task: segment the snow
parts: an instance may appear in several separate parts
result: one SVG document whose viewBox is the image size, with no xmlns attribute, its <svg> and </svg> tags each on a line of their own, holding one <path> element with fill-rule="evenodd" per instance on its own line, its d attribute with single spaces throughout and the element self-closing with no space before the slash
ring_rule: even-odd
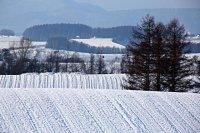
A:
<svg viewBox="0 0 200 133">
<path fill-rule="evenodd" d="M 12 75 L 0 75 L 0 88 L 63 88 L 92 89 L 116 89 L 120 90 L 122 89 L 121 84 L 124 82 L 123 79 L 126 76 L 122 74 L 104 74 L 100 75 L 96 74 L 92 75 L 78 74 L 56 73 L 56 74 L 47 73 L 35 74 L 31 73 L 33 74 Z"/>
<path fill-rule="evenodd" d="M 128 91 L 122 89 L 121 85 L 124 81 L 125 75 L 121 74 L 93 75 L 78 74 L 56 73 L 58 74 L 48 73 L 36 74 L 30 73 L 32 74 L 12 75 L 0 75 L 0 133 L 9 133 L 13 132 L 26 133 L 39 132 L 46 133 L 57 132 L 61 133 L 80 132 L 99 132 L 142 133 L 151 133 L 166 132 L 175 133 L 179 132 L 184 133 L 196 133 L 200 132 L 200 95 L 191 93 L 180 93 L 158 92 Z"/>
<path fill-rule="evenodd" d="M 43 48 L 43 50 L 46 46 L 47 42 L 37 42 L 33 41 L 32 43 L 32 47 L 33 46 L 37 48 Z"/>
<path fill-rule="evenodd" d="M 125 47 L 122 45 L 115 43 L 114 43 L 112 38 L 91 38 L 89 39 L 72 39 L 70 40 L 75 41 L 81 43 L 87 44 L 91 46 L 98 47 L 109 47 L 114 48 L 112 47 L 124 49 Z"/>
<path fill-rule="evenodd" d="M 195 56 L 199 61 L 200 59 L 200 53 L 188 53 L 190 54 L 185 54 L 186 57 L 190 59 L 193 59 Z"/>
<path fill-rule="evenodd" d="M 0 49 L 13 47 L 13 46 L 17 47 L 17 44 L 18 46 L 20 41 L 22 37 L 23 36 L 0 36 Z M 46 44 L 46 42 L 34 42 L 33 40 L 32 45 L 32 46 L 42 48 L 44 48 Z"/>
<path fill-rule="evenodd" d="M 191 36 L 187 37 L 187 41 L 194 44 L 199 44 L 200 42 L 200 35 L 193 35 L 195 36 Z"/>
<path fill-rule="evenodd" d="M 0 36 L 0 49 L 7 48 L 9 48 L 17 43 L 21 40 L 21 37 L 19 36 Z"/>
<path fill-rule="evenodd" d="M 46 59 L 50 54 L 56 52 L 54 51 L 58 51 L 58 55 L 64 58 L 67 58 L 67 56 L 71 56 L 75 53 L 79 55 L 79 57 L 80 57 L 86 61 L 86 62 L 90 60 L 90 55 L 91 57 L 90 53 L 78 52 L 71 51 L 61 50 L 56 50 L 45 48 L 33 48 L 30 53 L 32 54 L 28 56 L 30 57 L 28 58 L 32 58 L 36 55 L 36 51 L 39 51 L 40 52 L 40 56 L 38 57 L 40 61 L 42 61 L 46 60 Z M 108 62 L 110 62 L 114 60 L 118 60 L 118 62 L 120 62 L 123 54 L 102 54 L 102 57 L 103 55 L 105 61 Z M 98 58 L 98 54 L 94 54 L 96 61 Z"/>
<path fill-rule="evenodd" d="M 101 90 L 61 89 L 0 89 L 0 133 L 4 132 L 9 133 L 13 132 L 26 133 L 40 132 L 45 133 L 57 132 L 61 133 L 76 132 L 105 132 L 134 133 L 138 132 L 143 133 L 153 133 L 164 132 L 175 133 L 179 132 L 184 133 L 200 133 L 200 94 L 184 93 L 171 93 L 151 92 L 112 90 Z"/>
</svg>

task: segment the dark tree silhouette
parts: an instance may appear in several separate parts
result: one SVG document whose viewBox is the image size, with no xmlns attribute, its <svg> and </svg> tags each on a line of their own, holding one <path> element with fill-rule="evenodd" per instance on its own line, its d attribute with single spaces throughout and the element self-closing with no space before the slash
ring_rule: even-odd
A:
<svg viewBox="0 0 200 133">
<path fill-rule="evenodd" d="M 176 91 L 187 91 L 187 89 L 191 89 L 191 84 L 190 80 L 186 80 L 185 78 L 189 76 L 191 73 L 190 68 L 191 62 L 184 56 L 183 55 L 184 48 L 189 44 L 185 42 L 186 37 L 185 30 L 183 25 L 180 25 L 179 21 L 177 19 L 173 19 L 167 26 L 167 39 L 168 55 L 168 62 L 166 62 L 168 65 L 168 72 L 166 78 L 166 86 L 168 89 L 168 90 L 173 92 Z"/>
<path fill-rule="evenodd" d="M 151 67 L 152 45 L 153 39 L 155 26 L 154 17 L 148 15 L 144 18 L 143 19 L 141 25 L 138 25 L 138 28 L 133 30 L 133 35 L 134 41 L 129 44 L 127 48 L 127 49 L 131 54 L 130 61 L 128 65 L 129 67 L 128 80 L 128 84 L 126 85 L 125 86 L 126 89 L 131 89 L 140 90 L 138 89 L 146 90 L 150 90 L 151 76 Z"/>
<path fill-rule="evenodd" d="M 152 67 L 154 75 L 153 73 L 155 79 L 153 79 L 153 90 L 160 91 L 163 89 L 163 81 L 165 77 L 164 75 L 167 69 L 166 60 L 167 56 L 166 51 L 167 53 L 166 36 L 166 30 L 165 25 L 161 22 L 159 23 L 157 23 L 155 28 L 153 40 L 152 50 L 152 57 L 153 63 L 152 61 L 153 69 Z"/>
<path fill-rule="evenodd" d="M 125 89 L 150 90 L 162 91 L 160 90 L 176 92 L 174 91 L 187 91 L 192 88 L 191 80 L 188 79 L 188 76 L 193 72 L 190 70 L 192 62 L 184 56 L 184 52 L 188 44 L 185 41 L 186 36 L 185 33 L 184 26 L 180 25 L 179 21 L 175 19 L 170 22 L 167 26 L 163 25 L 162 22 L 155 24 L 154 17 L 147 15 L 137 29 L 133 31 L 133 37 L 134 41 L 129 44 L 127 48 L 129 53 L 129 59 L 127 63 L 128 69 L 128 76 L 127 83 L 124 85 Z"/>
</svg>

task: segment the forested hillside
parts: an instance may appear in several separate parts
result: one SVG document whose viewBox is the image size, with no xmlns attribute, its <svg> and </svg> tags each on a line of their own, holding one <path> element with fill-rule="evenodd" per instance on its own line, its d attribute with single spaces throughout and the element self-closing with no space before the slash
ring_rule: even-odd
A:
<svg viewBox="0 0 200 133">
<path fill-rule="evenodd" d="M 109 28 L 93 28 L 86 25 L 78 24 L 45 24 L 43 25 L 37 25 L 29 28 L 24 31 L 23 36 L 33 41 L 46 41 L 51 38 L 54 37 L 64 37 L 68 39 L 77 38 L 75 37 L 84 38 L 90 38 L 96 36 L 94 37 L 103 38 L 112 38 L 119 41 L 122 41 L 129 38 L 131 35 L 133 26 L 124 26 Z"/>
</svg>

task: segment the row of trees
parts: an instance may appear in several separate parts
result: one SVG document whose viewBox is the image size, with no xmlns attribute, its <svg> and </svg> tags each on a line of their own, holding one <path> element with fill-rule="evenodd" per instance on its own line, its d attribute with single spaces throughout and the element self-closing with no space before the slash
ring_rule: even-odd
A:
<svg viewBox="0 0 200 133">
<path fill-rule="evenodd" d="M 184 42 L 186 37 L 185 33 L 184 26 L 180 25 L 179 21 L 175 19 L 170 22 L 166 25 L 161 22 L 156 23 L 154 17 L 148 15 L 142 20 L 141 25 L 136 26 L 138 27 L 133 30 L 133 39 L 127 48 L 128 53 L 125 59 L 127 68 L 128 77 L 127 84 L 123 85 L 127 89 L 141 90 L 170 91 L 187 91 L 191 86 L 191 80 L 188 79 L 188 77 L 191 73 L 190 69 L 191 63 L 184 55 L 183 57 L 183 52 L 188 44 Z"/>
</svg>

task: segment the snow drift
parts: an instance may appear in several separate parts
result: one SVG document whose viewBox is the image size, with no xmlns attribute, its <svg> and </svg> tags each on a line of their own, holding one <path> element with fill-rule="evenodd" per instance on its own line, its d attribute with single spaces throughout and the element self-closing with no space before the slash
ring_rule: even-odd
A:
<svg viewBox="0 0 200 133">
<path fill-rule="evenodd" d="M 200 94 L 184 93 L 172 93 L 150 92 L 131 91 L 113 90 L 93 90 L 65 89 L 0 89 L 0 132 L 10 133 L 13 132 L 25 133 L 40 132 L 45 132 L 49 133 L 54 132 L 64 133 L 71 132 L 106 132 L 133 133 L 137 132 L 154 133 L 162 132 L 177 133 L 179 132 L 184 133 L 196 133 L 200 132 Z"/>
<path fill-rule="evenodd" d="M 103 74 L 101 75 L 97 74 L 92 75 L 76 74 L 58 73 L 54 74 L 46 73 L 39 74 L 29 73 L 31 74 L 13 75 L 0 75 L 0 88 L 66 88 L 93 89 L 116 89 L 121 90 L 122 88 L 123 78 L 125 78 L 125 75 L 121 74 Z"/>
</svg>

